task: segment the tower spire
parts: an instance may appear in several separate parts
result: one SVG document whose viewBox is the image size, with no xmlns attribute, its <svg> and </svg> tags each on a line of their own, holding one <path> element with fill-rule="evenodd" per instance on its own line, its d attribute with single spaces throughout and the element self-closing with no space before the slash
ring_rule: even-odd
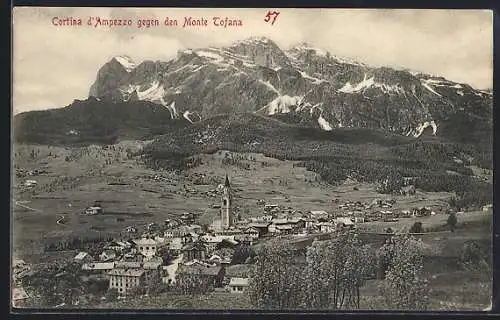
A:
<svg viewBox="0 0 500 320">
<path fill-rule="evenodd" d="M 227 172 L 225 178 L 225 182 L 224 186 L 229 188 L 230 186 L 229 178 L 228 177 Z"/>
</svg>

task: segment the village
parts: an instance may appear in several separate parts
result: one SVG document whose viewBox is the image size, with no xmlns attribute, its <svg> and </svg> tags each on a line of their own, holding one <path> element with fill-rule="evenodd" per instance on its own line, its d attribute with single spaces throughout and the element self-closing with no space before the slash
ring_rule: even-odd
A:
<svg viewBox="0 0 500 320">
<path fill-rule="evenodd" d="M 128 237 L 108 241 L 100 246 L 100 250 L 92 254 L 84 251 L 77 252 L 72 260 L 79 265 L 81 274 L 87 277 L 95 277 L 107 280 L 108 290 L 115 290 L 122 299 L 150 285 L 173 285 L 195 279 L 209 284 L 215 290 L 237 294 L 245 292 L 249 284 L 249 256 L 235 257 L 242 246 L 250 247 L 277 237 L 292 239 L 309 239 L 345 228 L 358 229 L 369 221 L 393 222 L 401 218 L 429 216 L 439 214 L 448 213 L 449 209 L 420 207 L 406 210 L 392 210 L 396 200 L 374 200 L 369 203 L 334 200 L 335 212 L 316 210 L 306 212 L 260 200 L 256 204 L 261 210 L 260 214 L 253 217 L 240 217 L 237 208 L 234 204 L 234 194 L 227 174 L 224 183 L 217 186 L 216 191 L 221 203 L 212 205 L 214 209 L 219 209 L 219 219 L 215 219 L 210 226 L 202 226 L 198 224 L 196 215 L 192 213 L 184 213 L 177 219 L 166 219 L 162 225 L 157 223 L 146 223 L 144 232 L 140 234 L 138 226 L 128 226 L 123 231 Z M 29 274 L 30 267 L 23 261 L 16 259 L 13 266 L 14 284 L 13 292 L 16 303 L 20 304 L 30 296 L 20 284 L 24 275 Z M 95 215 L 102 214 L 104 209 L 101 204 L 97 203 L 82 211 L 80 215 Z M 403 188 L 401 194 L 415 194 L 414 186 Z M 385 232 L 396 232 L 388 227 Z"/>
</svg>

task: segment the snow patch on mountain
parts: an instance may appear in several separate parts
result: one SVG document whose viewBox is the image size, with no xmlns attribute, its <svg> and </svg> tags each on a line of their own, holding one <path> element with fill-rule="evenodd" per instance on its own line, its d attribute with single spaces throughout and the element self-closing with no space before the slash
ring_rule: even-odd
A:
<svg viewBox="0 0 500 320">
<path fill-rule="evenodd" d="M 171 114 L 171 118 L 173 119 L 177 119 L 178 118 L 178 114 L 176 109 L 175 106 L 175 101 L 173 101 L 170 105 L 166 105 L 167 109 L 169 110 Z"/>
<path fill-rule="evenodd" d="M 328 81 L 324 79 L 319 79 L 311 76 L 306 73 L 307 72 L 301 71 L 299 69 L 299 72 L 303 78 L 307 79 L 312 81 L 313 84 L 320 84 Z"/>
<path fill-rule="evenodd" d="M 331 124 L 325 119 L 323 118 L 322 114 L 321 114 L 318 119 L 318 122 L 321 128 L 322 129 L 326 131 L 330 131 L 334 129 L 333 128 Z"/>
<path fill-rule="evenodd" d="M 187 110 L 183 113 L 183 117 L 191 123 L 195 123 L 188 117 L 192 114 L 194 114 L 188 110 Z"/>
<path fill-rule="evenodd" d="M 401 86 L 397 85 L 391 85 L 383 83 L 377 82 L 375 81 L 373 76 L 368 79 L 366 73 L 363 80 L 354 86 L 348 81 L 342 88 L 338 89 L 339 92 L 348 93 L 357 93 L 363 90 L 370 88 L 376 88 L 380 89 L 384 93 L 391 93 L 404 94 L 405 90 Z"/>
<path fill-rule="evenodd" d="M 205 67 L 207 66 L 205 65 L 198 65 L 192 70 L 190 71 L 193 73 L 195 73 L 199 71 Z"/>
<path fill-rule="evenodd" d="M 423 81 L 421 82 L 424 87 L 431 92 L 440 97 L 442 97 L 441 94 L 437 93 L 427 82 Z"/>
<path fill-rule="evenodd" d="M 122 56 L 117 56 L 113 58 L 118 62 L 124 67 L 127 72 L 131 72 L 136 66 L 136 63 L 129 57 L 125 55 L 120 55 Z"/>
<path fill-rule="evenodd" d="M 223 57 L 219 54 L 214 52 L 203 50 L 200 50 L 196 51 L 196 53 L 197 55 L 202 57 L 214 60 L 216 62 L 222 62 L 224 61 L 224 57 Z"/>
<path fill-rule="evenodd" d="M 415 132 L 414 130 L 413 136 L 416 138 L 420 137 L 426 128 L 431 127 L 432 127 L 433 132 L 431 133 L 434 135 L 436 135 L 438 127 L 437 126 L 434 120 L 433 120 L 429 122 L 425 122 L 416 127 Z"/>
<path fill-rule="evenodd" d="M 461 96 L 464 96 L 464 92 L 460 90 L 459 89 L 456 93 Z"/>
<path fill-rule="evenodd" d="M 291 111 L 289 107 L 301 105 L 300 104 L 302 100 L 302 97 L 298 96 L 294 96 L 282 95 L 283 96 L 279 96 L 262 108 L 266 110 L 268 115 L 272 115 L 280 113 L 288 113 Z"/>
<path fill-rule="evenodd" d="M 365 73 L 364 77 L 363 81 L 362 81 L 355 86 L 351 85 L 349 81 L 341 88 L 338 91 L 345 93 L 355 93 L 367 88 L 368 88 L 374 85 L 375 81 L 373 75 L 371 78 L 367 79 L 367 75 Z"/>
</svg>

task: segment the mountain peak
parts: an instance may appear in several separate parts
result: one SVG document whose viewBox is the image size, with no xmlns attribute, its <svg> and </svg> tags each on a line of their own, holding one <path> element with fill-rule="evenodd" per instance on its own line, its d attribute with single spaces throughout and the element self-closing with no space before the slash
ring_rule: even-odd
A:
<svg viewBox="0 0 500 320">
<path fill-rule="evenodd" d="M 129 72 L 136 67 L 136 64 L 133 59 L 126 55 L 118 55 L 120 56 L 115 56 L 113 59 L 115 60 L 123 66 L 127 72 Z"/>
<path fill-rule="evenodd" d="M 245 44 L 257 44 L 262 45 L 260 44 L 267 45 L 271 45 L 275 44 L 272 40 L 266 37 L 262 36 L 254 36 L 235 42 L 238 44 L 244 43 Z"/>
</svg>

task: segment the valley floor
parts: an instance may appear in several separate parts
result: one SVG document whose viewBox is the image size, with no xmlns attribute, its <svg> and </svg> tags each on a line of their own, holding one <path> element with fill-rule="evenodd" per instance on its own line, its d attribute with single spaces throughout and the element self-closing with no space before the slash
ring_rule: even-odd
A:
<svg viewBox="0 0 500 320">
<path fill-rule="evenodd" d="M 71 149 L 45 146 L 14 145 L 15 167 L 26 171 L 41 170 L 45 172 L 21 177 L 15 177 L 12 203 L 14 256 L 33 264 L 50 261 L 71 259 L 76 252 L 44 252 L 44 245 L 69 237 L 126 236 L 125 227 L 135 226 L 140 234 L 151 221 L 162 225 L 164 220 L 189 212 L 198 213 L 198 224 L 210 224 L 218 215 L 218 209 L 212 205 L 220 203 L 215 190 L 227 174 L 235 191 L 235 203 L 244 219 L 264 214 L 256 202 L 261 200 L 300 212 L 316 210 L 338 211 L 339 203 L 394 199 L 393 211 L 422 207 L 445 208 L 452 194 L 444 192 L 436 193 L 418 192 L 413 196 L 390 196 L 378 194 L 373 185 L 359 183 L 355 181 L 335 187 L 322 183 L 316 175 L 292 161 L 281 161 L 258 154 L 236 154 L 222 151 L 212 155 L 201 155 L 202 164 L 181 174 L 167 171 L 155 171 L 144 167 L 130 154 L 141 149 L 139 142 L 126 141 L 106 148 L 95 146 Z M 444 228 L 448 216 L 438 210 L 435 215 L 426 217 L 401 218 L 394 222 L 372 221 L 358 224 L 358 230 L 368 233 L 384 232 L 389 226 L 397 232 L 406 232 L 416 220 L 422 222 L 424 229 L 430 231 L 422 236 L 425 242 L 436 248 L 434 263 L 429 263 L 428 270 L 432 288 L 432 309 L 447 310 L 485 309 L 490 303 L 491 281 L 486 275 L 445 267 L 445 259 L 458 259 L 459 250 L 467 240 L 491 240 L 491 232 L 488 228 L 492 213 L 488 211 L 458 213 L 458 230 L 453 233 Z M 135 308 L 163 308 L 242 309 L 251 308 L 247 296 L 216 292 L 206 296 L 172 296 L 169 292 L 156 297 L 147 297 L 102 304 L 98 307 Z M 362 289 L 364 309 L 380 307 L 380 301 L 375 301 L 376 281 L 371 281 Z M 81 215 L 81 211 L 99 200 L 104 209 L 104 215 Z M 31 188 L 24 186 L 27 179 L 36 180 L 36 186 Z M 228 156 L 238 160 L 232 164 L 224 164 Z"/>
</svg>

